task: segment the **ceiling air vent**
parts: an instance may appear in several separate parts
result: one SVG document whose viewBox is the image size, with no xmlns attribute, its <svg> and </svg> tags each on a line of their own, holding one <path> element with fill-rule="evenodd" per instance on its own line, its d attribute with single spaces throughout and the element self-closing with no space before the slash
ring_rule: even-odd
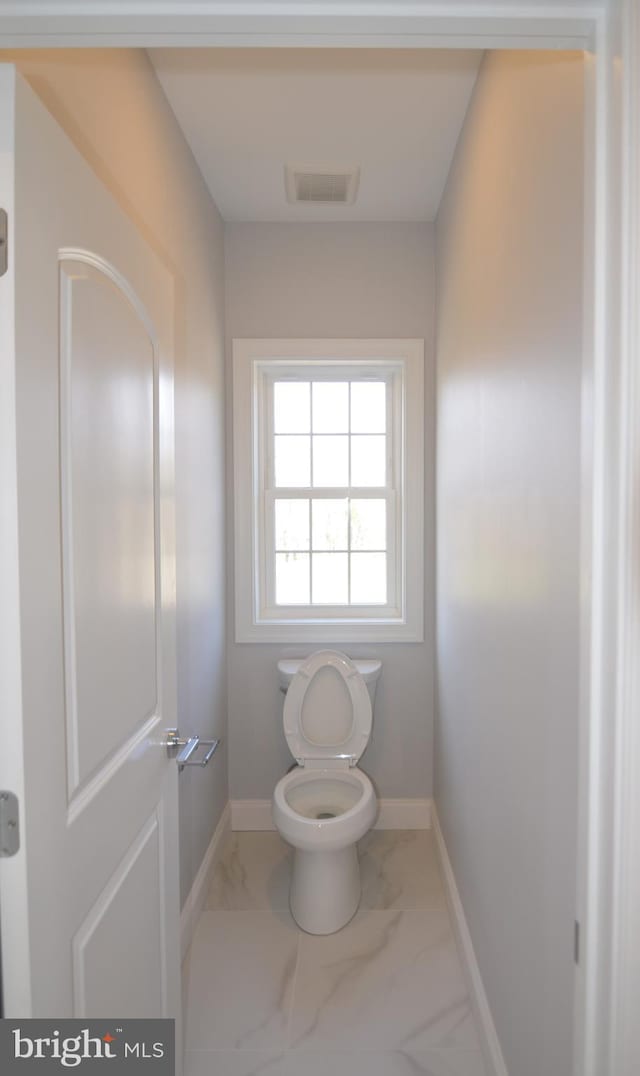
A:
<svg viewBox="0 0 640 1076">
<path fill-rule="evenodd" d="M 288 165 L 285 169 L 285 182 L 287 199 L 290 203 L 303 204 L 351 204 L 355 201 L 359 179 L 359 168 L 340 169 L 336 168 L 303 168 Z"/>
</svg>

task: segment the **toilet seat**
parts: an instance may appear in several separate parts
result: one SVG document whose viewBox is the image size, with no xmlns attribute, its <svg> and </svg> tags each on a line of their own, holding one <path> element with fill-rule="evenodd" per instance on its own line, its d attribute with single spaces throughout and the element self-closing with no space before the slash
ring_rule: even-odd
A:
<svg viewBox="0 0 640 1076">
<path fill-rule="evenodd" d="M 303 662 L 291 681 L 285 700 L 283 714 L 284 731 L 290 751 L 300 766 L 321 766 L 325 769 L 351 767 L 356 765 L 370 739 L 372 723 L 372 707 L 366 684 L 352 661 L 340 651 L 324 650 L 313 654 Z M 329 670 L 338 675 L 350 699 L 351 713 L 350 727 L 345 728 L 343 736 L 336 726 L 333 713 L 327 712 L 326 700 L 323 709 L 321 701 L 314 703 L 313 689 L 319 675 Z M 309 724 L 313 724 L 314 738 L 309 737 Z M 319 698 L 324 693 L 320 689 Z"/>
<path fill-rule="evenodd" d="M 295 848 L 307 851 L 337 851 L 353 845 L 365 835 L 374 823 L 378 808 L 376 795 L 369 777 L 356 766 L 339 772 L 335 767 L 326 766 L 312 770 L 296 768 L 280 779 L 274 791 L 272 807 L 274 824 L 283 838 Z M 313 811 L 314 801 L 323 808 L 330 797 L 325 796 L 323 785 L 336 785 L 345 784 L 344 792 L 338 793 L 337 799 L 341 801 L 339 810 L 331 818 Z M 298 801 L 305 800 L 305 806 Z"/>
</svg>

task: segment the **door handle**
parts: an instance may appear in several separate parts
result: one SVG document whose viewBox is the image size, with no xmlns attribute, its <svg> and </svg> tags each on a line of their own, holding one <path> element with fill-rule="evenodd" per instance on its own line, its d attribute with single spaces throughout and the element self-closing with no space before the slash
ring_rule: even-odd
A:
<svg viewBox="0 0 640 1076">
<path fill-rule="evenodd" d="M 195 766 L 206 767 L 220 743 L 220 739 L 203 740 L 197 735 L 184 739 L 180 738 L 178 729 L 167 729 L 167 739 L 165 743 L 169 757 L 175 757 L 180 772 L 186 766 Z M 192 758 L 200 746 L 208 748 L 203 757 L 199 759 Z"/>
</svg>

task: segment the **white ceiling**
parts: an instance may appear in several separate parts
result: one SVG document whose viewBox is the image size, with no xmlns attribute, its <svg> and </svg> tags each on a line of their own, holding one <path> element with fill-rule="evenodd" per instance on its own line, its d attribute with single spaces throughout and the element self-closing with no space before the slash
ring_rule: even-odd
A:
<svg viewBox="0 0 640 1076">
<path fill-rule="evenodd" d="M 238 49 L 155 49 L 148 52 L 166 94 L 223 217 L 228 221 L 434 220 L 459 133 L 473 88 L 482 52 L 458 50 Z M 297 206 L 286 201 L 283 170 L 287 163 L 308 168 L 360 166 L 360 189 L 354 206 Z"/>
</svg>

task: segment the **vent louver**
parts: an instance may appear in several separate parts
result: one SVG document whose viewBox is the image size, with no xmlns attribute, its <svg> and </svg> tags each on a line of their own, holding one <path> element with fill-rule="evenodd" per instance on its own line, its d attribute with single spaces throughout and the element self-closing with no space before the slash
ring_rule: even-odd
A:
<svg viewBox="0 0 640 1076">
<path fill-rule="evenodd" d="M 359 178 L 359 168 L 342 169 L 330 168 L 322 169 L 285 166 L 285 183 L 288 202 L 300 204 L 319 204 L 324 205 L 351 204 L 355 201 Z"/>
</svg>

